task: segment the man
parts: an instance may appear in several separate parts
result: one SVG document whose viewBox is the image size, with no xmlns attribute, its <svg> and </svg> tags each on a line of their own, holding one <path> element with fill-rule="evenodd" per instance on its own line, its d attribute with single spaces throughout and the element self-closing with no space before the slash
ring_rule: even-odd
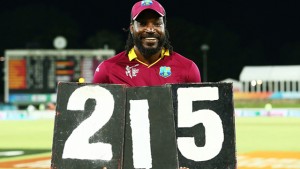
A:
<svg viewBox="0 0 300 169">
<path fill-rule="evenodd" d="M 95 72 L 93 82 L 94 83 L 123 84 L 134 87 L 139 86 L 157 86 L 166 84 L 187 83 L 197 83 L 201 82 L 200 72 L 196 64 L 192 61 L 173 51 L 173 47 L 170 45 L 168 32 L 166 28 L 166 13 L 162 5 L 158 2 L 154 0 L 143 0 L 134 4 L 131 11 L 131 21 L 129 29 L 129 33 L 126 45 L 126 50 L 120 53 L 115 56 L 100 63 Z M 180 167 L 180 169 L 189 169 L 185 167 Z"/>
<path fill-rule="evenodd" d="M 128 86 L 155 86 L 167 84 L 184 83 L 196 83 L 201 82 L 200 72 L 196 64 L 192 61 L 173 51 L 173 47 L 170 45 L 168 32 L 166 28 L 166 12 L 159 2 L 152 0 L 143 0 L 134 4 L 131 11 L 131 21 L 129 29 L 129 33 L 126 45 L 126 50 L 109 59 L 102 62 L 97 68 L 94 75 L 93 83 L 125 84 Z"/>
</svg>

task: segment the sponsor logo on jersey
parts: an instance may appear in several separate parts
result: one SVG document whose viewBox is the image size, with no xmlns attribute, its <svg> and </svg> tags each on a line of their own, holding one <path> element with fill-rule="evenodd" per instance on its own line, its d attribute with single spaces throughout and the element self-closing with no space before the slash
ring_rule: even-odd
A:
<svg viewBox="0 0 300 169">
<path fill-rule="evenodd" d="M 133 66 L 128 66 L 127 64 L 125 72 L 127 77 L 128 76 L 131 78 L 136 77 L 138 72 L 139 72 L 139 69 L 135 68 L 136 67 L 140 64 L 137 64 Z"/>
<path fill-rule="evenodd" d="M 169 75 L 170 77 L 172 73 L 171 72 L 171 68 L 166 66 L 161 66 L 160 69 L 159 75 L 165 78 L 169 77 Z"/>
</svg>

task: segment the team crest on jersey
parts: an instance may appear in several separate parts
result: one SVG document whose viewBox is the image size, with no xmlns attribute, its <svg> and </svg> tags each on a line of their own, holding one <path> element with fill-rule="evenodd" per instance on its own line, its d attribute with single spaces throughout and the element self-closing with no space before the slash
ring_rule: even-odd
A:
<svg viewBox="0 0 300 169">
<path fill-rule="evenodd" d="M 138 72 L 139 72 L 139 69 L 135 68 L 136 67 L 140 64 L 137 64 L 133 66 L 128 66 L 127 64 L 125 72 L 127 77 L 128 76 L 131 78 L 136 77 Z"/>
<path fill-rule="evenodd" d="M 169 77 L 169 75 L 170 77 L 172 73 L 171 72 L 171 68 L 166 66 L 161 66 L 160 69 L 159 75 L 165 78 Z"/>
</svg>

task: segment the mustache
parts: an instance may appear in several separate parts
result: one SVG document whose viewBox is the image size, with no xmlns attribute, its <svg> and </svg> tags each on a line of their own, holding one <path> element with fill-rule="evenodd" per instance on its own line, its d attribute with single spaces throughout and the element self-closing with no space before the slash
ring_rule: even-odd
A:
<svg viewBox="0 0 300 169">
<path fill-rule="evenodd" d="M 156 34 L 151 34 L 148 33 L 139 35 L 137 36 L 141 39 L 142 38 L 155 38 L 160 39 L 160 36 Z"/>
</svg>

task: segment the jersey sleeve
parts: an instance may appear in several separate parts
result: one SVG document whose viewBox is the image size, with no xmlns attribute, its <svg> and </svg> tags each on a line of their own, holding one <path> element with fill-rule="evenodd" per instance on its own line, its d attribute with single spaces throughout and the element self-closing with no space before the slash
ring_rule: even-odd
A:
<svg viewBox="0 0 300 169">
<path fill-rule="evenodd" d="M 197 83 L 201 82 L 201 77 L 200 72 L 197 66 L 193 61 L 192 64 L 189 70 L 188 75 L 187 82 L 190 83 Z"/>
<path fill-rule="evenodd" d="M 106 65 L 105 61 L 104 61 L 100 63 L 96 69 L 94 73 L 93 82 L 94 83 L 109 83 L 108 73 L 107 72 Z"/>
</svg>

